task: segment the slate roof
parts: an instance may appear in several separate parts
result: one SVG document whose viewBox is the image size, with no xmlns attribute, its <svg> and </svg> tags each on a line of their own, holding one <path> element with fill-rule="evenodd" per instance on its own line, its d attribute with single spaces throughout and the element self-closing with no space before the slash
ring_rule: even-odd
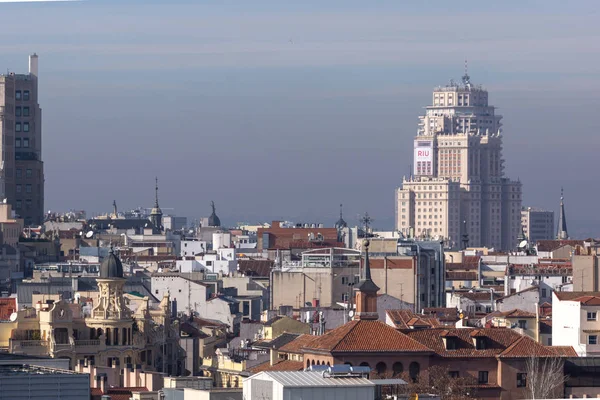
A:
<svg viewBox="0 0 600 400">
<path fill-rule="evenodd" d="M 271 340 L 266 340 L 258 341 L 253 344 L 253 347 L 256 347 L 268 349 L 279 349 L 283 346 L 293 341 L 298 338 L 299 334 L 283 333 L 276 338 Z"/>
<path fill-rule="evenodd" d="M 382 322 L 377 320 L 354 320 L 330 331 L 319 337 L 318 340 L 311 341 L 305 345 L 304 349 L 309 352 L 314 351 L 320 352 L 341 353 L 353 352 L 364 353 L 377 353 L 388 352 L 392 353 L 415 352 L 428 352 L 431 350 L 417 341 Z"/>
<path fill-rule="evenodd" d="M 270 260 L 253 260 L 238 260 L 238 271 L 248 276 L 259 277 L 269 277 L 271 269 L 274 265 L 274 261 Z"/>
</svg>

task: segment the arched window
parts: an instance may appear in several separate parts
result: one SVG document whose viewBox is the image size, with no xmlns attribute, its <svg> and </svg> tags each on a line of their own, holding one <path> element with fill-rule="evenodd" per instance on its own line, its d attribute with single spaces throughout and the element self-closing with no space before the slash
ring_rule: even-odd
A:
<svg viewBox="0 0 600 400">
<path fill-rule="evenodd" d="M 319 361 L 318 360 L 316 364 L 317 366 L 321 365 L 321 362 Z"/>
<path fill-rule="evenodd" d="M 395 362 L 392 367 L 394 376 L 396 377 L 402 374 L 403 372 L 403 364 L 400 362 Z"/>
<path fill-rule="evenodd" d="M 377 372 L 377 374 L 381 376 L 385 374 L 387 369 L 387 367 L 385 363 L 384 362 L 380 362 L 378 363 L 377 363 L 375 368 Z"/>
<path fill-rule="evenodd" d="M 311 364 L 310 363 L 310 359 L 307 359 L 306 364 L 306 368 L 309 368 Z"/>
<path fill-rule="evenodd" d="M 370 367 L 369 363 L 365 362 L 363 362 L 359 364 L 361 365 L 359 366 L 364 367 Z"/>
<path fill-rule="evenodd" d="M 328 363 L 327 361 L 327 366 L 330 367 L 331 366 L 329 361 Z"/>
<path fill-rule="evenodd" d="M 314 367 L 315 363 L 315 360 L 312 360 L 311 362 L 311 366 L 312 364 Z"/>
<path fill-rule="evenodd" d="M 412 380 L 416 382 L 420 373 L 420 367 L 419 363 L 415 362 L 412 362 L 409 366 L 409 375 Z"/>
<path fill-rule="evenodd" d="M 354 365 L 350 362 L 345 362 L 344 365 L 347 365 L 352 366 Z"/>
</svg>

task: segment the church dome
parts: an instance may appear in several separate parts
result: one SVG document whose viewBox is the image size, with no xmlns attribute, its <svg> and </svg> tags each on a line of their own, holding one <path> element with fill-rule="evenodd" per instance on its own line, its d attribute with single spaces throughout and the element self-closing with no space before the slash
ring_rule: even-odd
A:
<svg viewBox="0 0 600 400">
<path fill-rule="evenodd" d="M 211 227 L 219 227 L 221 226 L 221 222 L 219 218 L 216 214 L 215 209 L 216 211 L 214 202 L 211 202 L 212 212 L 208 219 L 208 226 Z"/>
<path fill-rule="evenodd" d="M 105 258 L 100 266 L 100 272 L 99 277 L 102 279 L 119 278 L 123 278 L 123 267 L 121 262 L 119 258 L 115 254 L 113 250 L 111 249 L 107 257 Z"/>
<path fill-rule="evenodd" d="M 334 227 L 338 229 L 346 228 L 347 226 L 347 224 L 343 218 L 342 211 L 342 204 L 340 204 L 340 215 L 339 220 L 335 223 Z"/>
</svg>

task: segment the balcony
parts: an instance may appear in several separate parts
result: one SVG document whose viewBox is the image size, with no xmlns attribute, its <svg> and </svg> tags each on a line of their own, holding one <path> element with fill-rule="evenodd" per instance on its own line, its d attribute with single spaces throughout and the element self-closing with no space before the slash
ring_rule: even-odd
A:
<svg viewBox="0 0 600 400">
<path fill-rule="evenodd" d="M 9 344 L 9 352 L 16 354 L 39 355 L 45 355 L 49 354 L 49 342 L 45 340 L 18 340 L 10 339 Z"/>
<path fill-rule="evenodd" d="M 96 340 L 91 339 L 93 340 L 76 340 L 75 343 L 75 347 L 89 347 L 100 346 L 100 340 L 96 339 Z"/>
</svg>

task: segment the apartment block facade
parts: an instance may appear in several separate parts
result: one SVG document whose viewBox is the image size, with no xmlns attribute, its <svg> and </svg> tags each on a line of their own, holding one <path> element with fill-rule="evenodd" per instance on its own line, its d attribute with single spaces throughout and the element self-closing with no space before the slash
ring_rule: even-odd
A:
<svg viewBox="0 0 600 400">
<path fill-rule="evenodd" d="M 540 240 L 552 240 L 554 237 L 554 212 L 541 210 L 529 207 L 523 209 L 521 212 L 521 221 L 525 235 L 530 243 L 535 243 Z"/>
<path fill-rule="evenodd" d="M 25 225 L 38 225 L 43 222 L 44 208 L 44 174 L 42 156 L 42 118 L 41 109 L 38 102 L 38 56 L 34 54 L 29 57 L 29 72 L 25 74 L 9 73 L 5 75 L 0 75 L 0 136 L 2 150 L 0 154 L 0 194 L 13 208 L 19 217 L 25 221 Z"/>
<path fill-rule="evenodd" d="M 417 134 L 414 143 L 414 169 L 411 176 L 403 178 L 402 186 L 396 190 L 396 229 L 407 236 L 430 237 L 445 241 L 448 245 L 456 248 L 465 245 L 476 247 L 483 246 L 505 250 L 514 248 L 521 229 L 521 183 L 505 178 L 502 151 L 501 116 L 495 113 L 495 107 L 488 104 L 488 92 L 481 87 L 472 85 L 466 73 L 461 84 L 451 82 L 449 86 L 435 88 L 432 97 L 432 105 L 426 107 L 425 115 L 421 116 Z"/>
</svg>

